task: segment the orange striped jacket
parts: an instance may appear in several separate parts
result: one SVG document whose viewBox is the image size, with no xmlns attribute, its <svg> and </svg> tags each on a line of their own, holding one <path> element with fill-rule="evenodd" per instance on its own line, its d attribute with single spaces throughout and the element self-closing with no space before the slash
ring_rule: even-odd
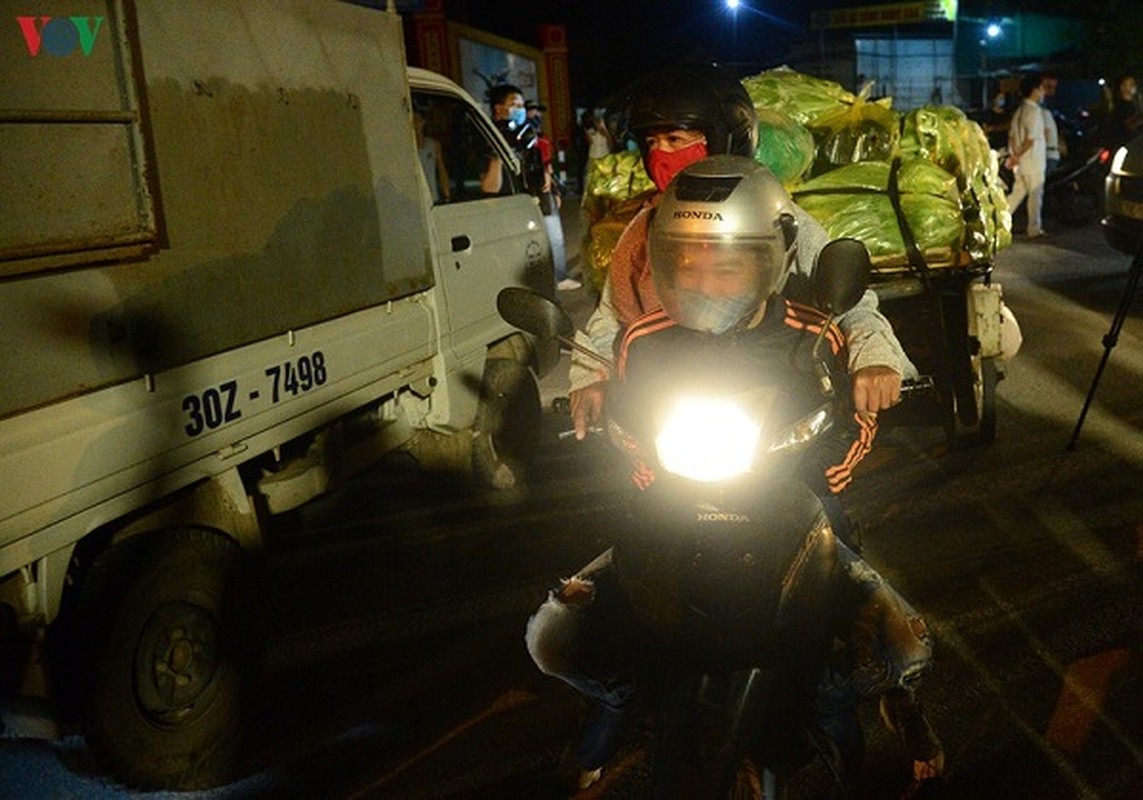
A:
<svg viewBox="0 0 1143 800">
<path fill-rule="evenodd" d="M 771 301 L 761 322 L 753 328 L 742 328 L 717 336 L 683 329 L 660 309 L 638 317 L 622 335 L 617 353 L 615 393 L 618 405 L 628 416 L 638 416 L 647 400 L 662 395 L 683 381 L 702 381 L 705 375 L 721 385 L 731 372 L 730 383 L 741 389 L 757 383 L 753 371 L 773 371 L 776 365 L 783 390 L 800 399 L 798 417 L 822 402 L 811 354 L 815 340 L 822 334 L 834 358 L 833 378 L 837 397 L 850 409 L 849 420 L 839 427 L 841 435 L 832 437 L 822 449 L 820 461 L 828 491 L 838 494 L 852 482 L 854 470 L 871 448 L 877 430 L 875 421 L 863 419 L 853 412 L 846 374 L 847 353 L 844 337 L 838 327 L 819 309 L 781 297 Z M 654 482 L 654 468 L 638 458 L 632 480 L 642 489 Z"/>
</svg>

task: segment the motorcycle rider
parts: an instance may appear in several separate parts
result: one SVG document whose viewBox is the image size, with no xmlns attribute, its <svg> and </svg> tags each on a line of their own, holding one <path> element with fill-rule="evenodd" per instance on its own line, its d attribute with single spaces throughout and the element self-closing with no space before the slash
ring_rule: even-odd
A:
<svg viewBox="0 0 1143 800">
<path fill-rule="evenodd" d="M 640 145 L 644 167 L 658 189 L 626 227 L 613 252 L 608 275 L 598 305 L 577 340 L 597 352 L 610 356 L 620 330 L 640 315 L 659 307 L 651 276 L 646 247 L 648 224 L 665 188 L 679 170 L 711 154 L 754 155 L 757 143 L 757 116 L 751 99 L 736 76 L 727 69 L 701 64 L 678 64 L 659 69 L 639 79 L 626 95 L 626 125 Z M 870 289 L 857 306 L 837 320 L 848 342 L 854 399 L 859 413 L 874 415 L 898 402 L 902 377 L 916 377 L 916 372 L 878 307 L 877 296 Z M 582 439 L 601 412 L 610 375 L 590 358 L 573 352 L 570 374 L 570 403 L 577 439 Z M 798 229 L 797 248 L 800 255 L 793 266 L 792 284 L 805 284 L 820 249 L 829 241 L 825 230 L 809 214 L 795 207 Z"/>
<path fill-rule="evenodd" d="M 624 422 L 639 430 L 640 409 L 679 378 L 679 370 L 756 370 L 762 362 L 793 370 L 783 387 L 817 405 L 822 401 L 811 350 L 822 327 L 842 377 L 848 362 L 844 337 L 822 312 L 785 296 L 798 254 L 798 213 L 789 195 L 768 170 L 743 157 L 719 156 L 685 167 L 667 192 L 649 226 L 650 275 L 663 307 L 639 317 L 626 331 L 618 348 L 614 402 Z M 874 570 L 847 547 L 840 545 L 842 611 L 835 632 L 847 645 L 844 658 L 821 677 L 815 708 L 818 721 L 840 749 L 847 769 L 855 771 L 860 760 L 861 736 L 855 709 L 858 699 L 880 697 L 884 720 L 900 737 L 914 764 L 915 780 L 936 776 L 943 768 L 943 751 L 912 695 L 917 678 L 928 668 L 931 640 L 920 617 Z M 560 678 L 596 702 L 576 752 L 579 789 L 592 784 L 618 747 L 620 728 L 635 702 L 625 628 L 624 598 L 617 590 L 608 558 L 565 580 L 530 620 L 525 641 L 540 671 Z M 819 496 L 842 542 L 847 521 L 829 501 L 850 483 L 853 468 L 868 451 L 877 427 L 875 418 L 854 412 L 835 436 L 825 436 L 800 478 Z M 636 462 L 632 477 L 641 490 L 655 482 L 655 465 Z M 614 547 L 616 560 L 638 548 L 620 538 Z M 717 215 L 703 215 L 704 201 L 721 194 Z"/>
</svg>

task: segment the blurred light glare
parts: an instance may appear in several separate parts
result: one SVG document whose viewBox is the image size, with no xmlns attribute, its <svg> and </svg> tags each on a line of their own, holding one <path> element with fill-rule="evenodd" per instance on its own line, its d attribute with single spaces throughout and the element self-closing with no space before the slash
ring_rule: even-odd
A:
<svg viewBox="0 0 1143 800">
<path fill-rule="evenodd" d="M 737 10 L 740 4 L 740 0 L 726 0 L 726 7 L 733 11 Z"/>
<path fill-rule="evenodd" d="M 655 441 L 657 456 L 664 469 L 677 475 L 696 481 L 709 482 L 727 480 L 750 470 L 760 435 L 760 426 L 741 408 L 731 401 L 717 398 L 688 397 L 679 399 L 663 422 Z"/>
<path fill-rule="evenodd" d="M 995 38 L 999 36 L 1001 32 L 1001 26 L 996 23 L 991 23 L 986 27 L 986 32 L 989 38 Z"/>
</svg>

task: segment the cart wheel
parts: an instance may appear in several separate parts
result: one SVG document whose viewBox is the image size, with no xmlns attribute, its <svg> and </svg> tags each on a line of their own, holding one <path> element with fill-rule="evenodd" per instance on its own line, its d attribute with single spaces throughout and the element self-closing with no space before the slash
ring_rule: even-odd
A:
<svg viewBox="0 0 1143 800">
<path fill-rule="evenodd" d="M 999 378 L 995 357 L 972 356 L 970 360 L 973 385 L 971 392 L 960 396 L 968 396 L 973 407 L 957 407 L 952 415 L 950 435 L 956 444 L 965 445 L 988 445 L 994 443 L 996 436 L 996 388 Z"/>
</svg>

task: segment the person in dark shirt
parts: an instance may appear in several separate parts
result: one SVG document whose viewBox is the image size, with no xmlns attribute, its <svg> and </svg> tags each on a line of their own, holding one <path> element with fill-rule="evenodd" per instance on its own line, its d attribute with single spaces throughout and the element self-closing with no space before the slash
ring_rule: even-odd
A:
<svg viewBox="0 0 1143 800">
<path fill-rule="evenodd" d="M 538 198 L 542 196 L 544 187 L 544 169 L 536 131 L 528 122 L 523 93 L 517 86 L 510 84 L 500 84 L 490 89 L 489 98 L 493 122 L 521 161 L 525 188 L 529 193 Z M 492 195 L 512 194 L 513 189 L 508 172 L 498 156 L 491 154 L 482 177 L 481 186 L 483 192 Z"/>
<path fill-rule="evenodd" d="M 540 197 L 540 205 L 548 235 L 552 253 L 556 288 L 561 291 L 569 291 L 581 288 L 582 284 L 569 276 L 564 233 L 560 213 L 562 198 L 559 181 L 556 180 L 554 164 L 555 156 L 555 149 L 550 139 L 545 135 L 543 125 L 543 116 L 547 109 L 545 105 L 530 100 L 525 103 L 528 124 L 537 132 L 537 148 L 541 155 L 544 172 L 542 193 Z"/>
<path fill-rule="evenodd" d="M 1129 74 L 1123 74 L 1117 80 L 1112 99 L 1108 138 L 1108 145 L 1114 151 L 1131 141 L 1137 135 L 1143 131 L 1143 118 L 1138 103 L 1136 78 Z"/>
</svg>

